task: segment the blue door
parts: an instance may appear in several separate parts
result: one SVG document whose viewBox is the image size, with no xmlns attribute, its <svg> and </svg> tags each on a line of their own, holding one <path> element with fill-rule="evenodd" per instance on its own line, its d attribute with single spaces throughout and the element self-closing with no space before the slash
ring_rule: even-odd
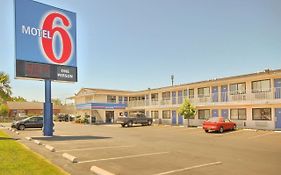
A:
<svg viewBox="0 0 281 175">
<path fill-rule="evenodd" d="M 275 97 L 276 99 L 280 99 L 281 97 L 281 79 L 275 79 L 274 81 L 274 85 Z"/>
<path fill-rule="evenodd" d="M 222 85 L 221 88 L 221 102 L 227 102 L 228 100 L 228 85 Z"/>
<path fill-rule="evenodd" d="M 212 117 L 218 117 L 218 110 L 217 109 L 213 109 L 212 112 Z"/>
<path fill-rule="evenodd" d="M 214 86 L 213 88 L 212 86 L 212 101 L 214 102 L 218 102 L 218 86 Z"/>
<path fill-rule="evenodd" d="M 178 104 L 182 104 L 183 103 L 182 92 L 183 91 L 178 91 Z"/>
<path fill-rule="evenodd" d="M 183 116 L 179 114 L 178 117 L 178 125 L 183 125 Z"/>
<path fill-rule="evenodd" d="M 176 104 L 176 91 L 173 91 L 172 94 L 172 104 Z"/>
<path fill-rule="evenodd" d="M 225 117 L 223 118 L 228 119 L 229 113 L 228 109 L 222 109 L 221 111 L 222 117 Z"/>
<path fill-rule="evenodd" d="M 177 122 L 176 119 L 177 121 L 176 117 L 177 119 L 176 112 L 177 111 L 172 111 L 172 124 L 175 125 L 176 125 Z"/>
<path fill-rule="evenodd" d="M 281 108 L 276 108 L 275 111 L 275 115 L 277 119 L 275 128 L 281 129 Z"/>
</svg>

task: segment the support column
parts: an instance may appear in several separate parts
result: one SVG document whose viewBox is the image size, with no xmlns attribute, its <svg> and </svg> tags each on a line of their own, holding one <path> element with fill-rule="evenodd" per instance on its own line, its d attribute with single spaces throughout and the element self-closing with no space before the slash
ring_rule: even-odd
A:
<svg viewBox="0 0 281 175">
<path fill-rule="evenodd" d="M 44 112 L 44 120 L 43 135 L 46 136 L 53 136 L 53 106 L 51 102 L 51 80 L 45 80 L 45 95 Z"/>
</svg>

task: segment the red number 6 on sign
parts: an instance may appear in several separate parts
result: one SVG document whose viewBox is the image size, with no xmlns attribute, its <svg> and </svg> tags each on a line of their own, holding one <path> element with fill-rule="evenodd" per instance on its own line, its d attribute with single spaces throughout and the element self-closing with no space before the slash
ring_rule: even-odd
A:
<svg viewBox="0 0 281 175">
<path fill-rule="evenodd" d="M 68 31 L 64 29 L 70 26 L 70 24 L 69 19 L 60 13 L 54 12 L 55 13 L 51 13 L 44 19 L 42 29 L 50 32 L 51 39 L 42 37 L 41 41 L 43 49 L 47 57 L 53 62 L 61 64 L 66 62 L 70 58 L 72 50 L 72 45 L 70 36 L 68 32 Z M 55 49 L 54 43 L 55 45 L 54 39 L 55 33 L 60 35 L 62 45 L 61 48 L 61 52 L 60 56 L 56 56 L 54 49 Z M 55 23 L 55 19 L 57 18 L 61 19 L 62 23 L 65 26 L 56 26 Z"/>
</svg>

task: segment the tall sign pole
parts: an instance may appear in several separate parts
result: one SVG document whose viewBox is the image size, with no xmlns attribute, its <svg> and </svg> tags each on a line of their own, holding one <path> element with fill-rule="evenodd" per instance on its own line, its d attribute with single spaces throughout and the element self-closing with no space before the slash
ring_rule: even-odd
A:
<svg viewBox="0 0 281 175">
<path fill-rule="evenodd" d="M 53 136 L 53 106 L 51 100 L 51 80 L 45 80 L 45 95 L 44 112 L 44 120 L 43 135 L 46 136 Z"/>
<path fill-rule="evenodd" d="M 43 136 L 53 136 L 53 106 L 51 100 L 51 81 L 64 82 L 77 82 L 77 71 L 76 48 L 76 14 L 72 12 L 48 5 L 31 0 L 15 0 L 15 21 L 16 65 L 16 78 L 42 80 L 45 82 L 45 95 L 43 129 Z"/>
</svg>

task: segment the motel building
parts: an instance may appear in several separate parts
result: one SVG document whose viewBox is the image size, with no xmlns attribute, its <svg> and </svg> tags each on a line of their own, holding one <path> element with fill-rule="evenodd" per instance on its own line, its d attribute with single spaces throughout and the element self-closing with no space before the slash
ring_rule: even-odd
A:
<svg viewBox="0 0 281 175">
<path fill-rule="evenodd" d="M 197 111 L 196 116 L 190 120 L 190 125 L 195 126 L 200 126 L 204 120 L 210 117 L 216 117 L 221 116 L 236 122 L 238 127 L 243 128 L 250 128 L 276 130 L 281 130 L 281 69 L 279 70 L 265 70 L 261 72 L 254 73 L 221 78 L 185 84 L 138 91 L 127 91 L 102 89 L 82 88 L 75 96 L 71 97 L 75 102 L 76 110 L 77 114 L 83 116 L 87 115 L 95 119 L 95 123 L 114 123 L 118 117 L 124 115 L 128 116 L 134 113 L 144 113 L 145 115 L 154 119 L 154 124 L 184 125 L 188 122 L 177 112 L 179 107 L 185 98 L 188 98 L 192 104 L 196 107 Z"/>
</svg>

